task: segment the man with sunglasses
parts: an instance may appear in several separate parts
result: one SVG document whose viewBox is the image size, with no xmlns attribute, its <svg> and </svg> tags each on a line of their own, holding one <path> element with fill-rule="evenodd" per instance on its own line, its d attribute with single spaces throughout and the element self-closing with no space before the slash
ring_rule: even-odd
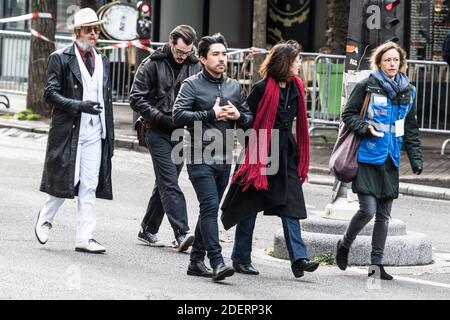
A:
<svg viewBox="0 0 450 320">
<path fill-rule="evenodd" d="M 169 36 L 169 41 L 143 61 L 137 71 L 130 94 L 130 105 L 133 110 L 141 114 L 146 123 L 145 142 L 151 154 L 156 180 L 137 239 L 150 246 L 164 246 L 157 236 L 165 212 L 174 232 L 178 251 L 184 252 L 191 246 L 194 240 L 194 235 L 189 230 L 186 202 L 178 183 L 178 178 L 184 163 L 174 163 L 171 157 L 172 149 L 177 145 L 177 141 L 171 141 L 172 132 L 177 128 L 174 124 L 172 118 L 172 108 L 179 90 L 181 82 L 185 79 L 201 71 L 201 66 L 194 54 L 194 42 L 196 38 L 196 31 L 188 25 L 179 25 L 172 30 Z"/>
<path fill-rule="evenodd" d="M 95 201 L 97 197 L 112 200 L 111 166 L 114 144 L 114 135 L 111 90 L 109 76 L 109 60 L 95 48 L 99 35 L 99 27 L 105 20 L 100 21 L 94 11 L 89 8 L 83 8 L 74 15 L 74 25 L 68 27 L 74 31 L 75 39 L 74 43 L 51 54 L 47 65 L 44 98 L 53 111 L 48 137 L 47 148 L 40 190 L 49 194 L 48 199 L 39 213 L 34 233 L 41 244 L 46 243 L 56 215 L 64 200 L 78 196 L 77 203 L 78 209 L 75 251 L 94 253 L 105 253 L 105 248 L 93 238 L 96 221 Z"/>
</svg>

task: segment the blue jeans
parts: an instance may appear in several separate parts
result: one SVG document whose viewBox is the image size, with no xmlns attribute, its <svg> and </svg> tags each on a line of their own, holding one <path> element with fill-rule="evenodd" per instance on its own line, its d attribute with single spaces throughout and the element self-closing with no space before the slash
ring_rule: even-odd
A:
<svg viewBox="0 0 450 320">
<path fill-rule="evenodd" d="M 239 222 L 236 227 L 234 246 L 231 258 L 233 262 L 244 264 L 251 264 L 252 239 L 257 213 Z M 281 216 L 284 234 L 289 255 L 291 262 L 294 262 L 301 259 L 309 259 L 306 246 L 301 236 L 301 231 L 299 219 Z"/>
<path fill-rule="evenodd" d="M 187 167 L 188 174 L 196 193 L 200 208 L 200 215 L 195 230 L 195 238 L 191 252 L 190 261 L 203 261 L 206 253 L 210 261 L 211 268 L 215 268 L 218 265 L 223 262 L 219 240 L 218 219 L 219 204 L 226 188 L 229 180 L 231 165 L 225 164 L 189 164 Z"/>
</svg>

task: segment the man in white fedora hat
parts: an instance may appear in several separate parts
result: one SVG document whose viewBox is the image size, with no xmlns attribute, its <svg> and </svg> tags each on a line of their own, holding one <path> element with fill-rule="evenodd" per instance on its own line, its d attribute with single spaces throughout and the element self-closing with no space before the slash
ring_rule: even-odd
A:
<svg viewBox="0 0 450 320">
<path fill-rule="evenodd" d="M 47 65 L 44 98 L 53 111 L 48 137 L 47 148 L 40 190 L 50 195 L 38 215 L 35 231 L 38 240 L 42 245 L 47 242 L 56 214 L 66 198 L 73 199 L 76 195 L 78 212 L 75 250 L 80 252 L 97 253 L 105 253 L 105 248 L 93 238 L 96 221 L 95 201 L 97 197 L 112 200 L 111 166 L 114 144 L 114 135 L 111 91 L 110 86 L 108 59 L 95 48 L 99 35 L 99 27 L 104 21 L 99 20 L 96 13 L 91 8 L 83 8 L 74 15 L 74 24 L 69 27 L 74 32 L 75 38 L 74 43 L 51 54 Z"/>
</svg>

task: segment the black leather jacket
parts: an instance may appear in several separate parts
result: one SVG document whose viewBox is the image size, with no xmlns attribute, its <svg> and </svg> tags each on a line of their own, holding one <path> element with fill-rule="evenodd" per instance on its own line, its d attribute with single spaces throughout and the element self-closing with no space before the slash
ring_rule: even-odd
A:
<svg viewBox="0 0 450 320">
<path fill-rule="evenodd" d="M 223 75 L 221 79 L 215 79 L 205 70 L 184 81 L 176 99 L 173 110 L 173 119 L 176 126 L 187 126 L 191 139 L 192 156 L 197 160 L 194 156 L 200 154 L 205 147 L 212 143 L 203 139 L 201 144 L 195 137 L 194 132 L 194 122 L 201 122 L 201 133 L 203 137 L 205 131 L 209 129 L 218 129 L 224 138 L 223 141 L 223 155 L 217 154 L 214 158 L 220 161 L 225 160 L 223 156 L 229 156 L 232 150 L 227 150 L 225 138 L 227 129 L 234 129 L 236 125 L 240 128 L 247 129 L 252 127 L 253 117 L 247 103 L 240 84 L 235 80 Z M 227 105 L 229 100 L 239 111 L 241 115 L 239 119 L 235 121 L 217 121 L 213 108 L 217 97 L 221 98 L 221 105 Z M 196 153 L 195 149 L 199 149 Z"/>
<path fill-rule="evenodd" d="M 169 45 L 167 44 L 157 50 L 150 56 L 142 61 L 138 69 L 130 92 L 130 107 L 135 111 L 139 113 L 153 126 L 158 126 L 163 115 L 172 116 L 172 107 L 175 101 L 175 94 L 174 89 L 172 92 L 158 109 L 155 106 L 160 99 L 164 97 L 166 93 L 172 86 L 175 79 L 173 70 L 168 61 L 168 58 L 171 53 Z M 201 66 L 198 60 L 195 56 L 191 56 L 185 61 L 187 68 L 181 78 L 180 82 L 189 77 L 196 74 L 201 70 Z"/>
<path fill-rule="evenodd" d="M 74 180 L 81 114 L 79 109 L 83 98 L 83 87 L 81 73 L 75 53 L 75 43 L 54 52 L 49 56 L 44 87 L 44 98 L 46 102 L 52 109 L 52 114 L 48 137 L 46 154 L 40 190 L 56 197 L 63 198 L 74 198 L 77 194 L 77 190 L 74 186 Z M 112 199 L 111 164 L 114 147 L 114 132 L 111 88 L 109 74 L 109 61 L 102 53 L 103 69 L 103 94 L 106 130 L 106 138 L 102 144 L 101 166 L 96 194 L 98 198 Z"/>
</svg>

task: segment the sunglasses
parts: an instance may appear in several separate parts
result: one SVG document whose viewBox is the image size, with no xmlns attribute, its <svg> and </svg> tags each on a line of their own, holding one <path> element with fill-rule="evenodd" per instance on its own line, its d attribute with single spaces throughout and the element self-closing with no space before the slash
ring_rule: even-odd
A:
<svg viewBox="0 0 450 320">
<path fill-rule="evenodd" d="M 194 51 L 192 50 L 188 52 L 183 51 L 179 49 L 174 46 L 175 52 L 176 55 L 180 57 L 184 56 L 189 57 L 193 55 L 194 53 Z"/>
<path fill-rule="evenodd" d="M 100 32 L 100 28 L 97 26 L 84 26 L 79 28 L 84 31 L 86 33 L 91 33 L 92 31 L 97 34 L 101 33 Z"/>
</svg>

